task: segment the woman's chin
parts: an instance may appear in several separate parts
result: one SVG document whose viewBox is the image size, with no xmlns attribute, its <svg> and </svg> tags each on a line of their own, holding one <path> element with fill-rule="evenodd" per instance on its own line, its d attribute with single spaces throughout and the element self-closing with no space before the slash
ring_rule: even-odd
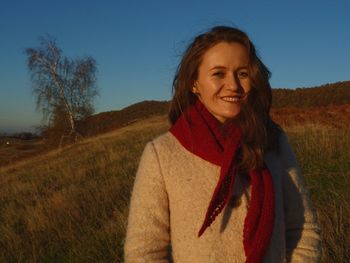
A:
<svg viewBox="0 0 350 263">
<path fill-rule="evenodd" d="M 240 111 L 234 111 L 232 112 L 227 112 L 218 114 L 214 114 L 215 117 L 222 123 L 224 123 L 230 120 L 235 120 L 238 115 Z"/>
</svg>

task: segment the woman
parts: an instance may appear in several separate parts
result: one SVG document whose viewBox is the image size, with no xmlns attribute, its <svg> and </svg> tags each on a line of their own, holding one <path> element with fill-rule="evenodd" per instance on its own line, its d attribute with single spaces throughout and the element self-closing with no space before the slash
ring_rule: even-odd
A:
<svg viewBox="0 0 350 263">
<path fill-rule="evenodd" d="M 257 56 L 253 45 L 245 33 L 235 28 L 220 26 L 196 37 L 187 49 L 178 67 L 173 84 L 174 95 L 169 115 L 172 126 L 168 132 L 148 143 L 145 148 L 140 162 L 133 189 L 124 250 L 126 262 L 231 262 L 318 262 L 320 254 L 320 237 L 318 224 L 294 155 L 285 134 L 271 119 L 269 115 L 271 104 L 271 88 L 268 80 L 271 73 Z"/>
</svg>

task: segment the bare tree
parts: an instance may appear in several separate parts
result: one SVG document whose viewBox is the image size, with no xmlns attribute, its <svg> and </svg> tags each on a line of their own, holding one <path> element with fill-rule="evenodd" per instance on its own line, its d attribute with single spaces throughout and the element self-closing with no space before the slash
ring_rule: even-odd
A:
<svg viewBox="0 0 350 263">
<path fill-rule="evenodd" d="M 64 119 L 69 125 L 69 130 L 62 135 L 61 140 L 65 136 L 75 136 L 75 141 L 79 133 L 76 131 L 76 122 L 92 114 L 94 110 L 93 103 L 93 99 L 98 95 L 98 91 L 96 87 L 96 61 L 91 57 L 71 59 L 62 56 L 62 51 L 56 44 L 56 40 L 51 37 L 40 37 L 40 46 L 35 48 L 27 48 L 25 52 L 27 56 L 27 64 L 31 77 L 33 85 L 33 93 L 37 96 L 36 105 L 43 113 L 44 120 L 49 119 L 49 122 L 58 117 L 57 114 L 61 114 L 58 119 Z"/>
</svg>

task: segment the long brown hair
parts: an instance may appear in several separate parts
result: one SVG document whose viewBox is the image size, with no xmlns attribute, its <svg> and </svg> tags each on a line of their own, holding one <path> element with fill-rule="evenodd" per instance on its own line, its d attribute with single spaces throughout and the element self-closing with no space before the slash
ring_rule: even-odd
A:
<svg viewBox="0 0 350 263">
<path fill-rule="evenodd" d="M 176 72 L 173 82 L 173 98 L 170 105 L 169 118 L 170 123 L 173 125 L 183 112 L 196 101 L 197 97 L 192 91 L 193 83 L 198 77 L 198 70 L 205 52 L 220 42 L 236 42 L 241 44 L 246 47 L 248 53 L 249 61 L 248 69 L 251 83 L 251 88 L 246 101 L 242 103 L 240 112 L 236 118 L 242 131 L 242 147 L 241 151 L 242 159 L 240 166 L 242 170 L 261 168 L 263 164 L 263 155 L 267 149 L 276 149 L 278 146 L 278 136 L 282 130 L 277 124 L 272 121 L 269 114 L 272 101 L 272 93 L 269 81 L 271 74 L 267 67 L 263 63 L 257 55 L 255 48 L 246 33 L 236 28 L 224 26 L 218 26 L 205 33 L 198 35 L 185 51 L 181 61 L 178 66 Z"/>
</svg>

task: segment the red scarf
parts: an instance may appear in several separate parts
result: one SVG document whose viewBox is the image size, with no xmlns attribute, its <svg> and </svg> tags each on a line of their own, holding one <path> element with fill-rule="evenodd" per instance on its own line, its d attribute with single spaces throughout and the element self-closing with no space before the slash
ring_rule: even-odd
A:
<svg viewBox="0 0 350 263">
<path fill-rule="evenodd" d="M 198 99 L 195 104 L 190 106 L 187 111 L 188 119 L 183 113 L 171 128 L 170 131 L 186 149 L 201 158 L 221 167 L 219 180 L 215 189 L 205 216 L 203 224 L 198 234 L 199 238 L 203 233 L 211 224 L 229 201 L 232 196 L 236 174 L 238 158 L 237 153 L 240 146 L 241 138 L 241 131 L 236 125 L 232 124 L 226 125 L 224 134 L 220 129 L 221 124 L 205 107 Z M 274 222 L 274 189 L 272 179 L 268 169 L 265 164 L 262 170 L 251 170 L 248 173 L 252 187 L 250 205 L 244 222 L 243 241 L 246 258 L 246 262 L 251 263 L 261 262 L 268 247 L 271 238 Z"/>
</svg>

